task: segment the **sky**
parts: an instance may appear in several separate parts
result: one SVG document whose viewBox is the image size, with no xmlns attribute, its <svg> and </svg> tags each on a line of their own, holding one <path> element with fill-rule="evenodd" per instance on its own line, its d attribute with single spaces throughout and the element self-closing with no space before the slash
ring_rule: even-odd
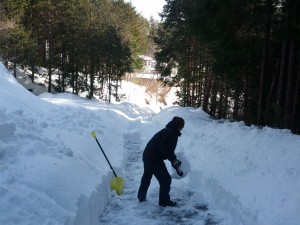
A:
<svg viewBox="0 0 300 225">
<path fill-rule="evenodd" d="M 300 137 L 287 130 L 273 129 L 266 127 L 260 129 L 254 126 L 247 126 L 242 122 L 230 122 L 226 120 L 213 120 L 200 108 L 179 107 L 171 104 L 174 96 L 171 92 L 168 105 L 160 109 L 155 101 L 145 101 L 148 96 L 143 87 L 122 81 L 121 93 L 127 97 L 121 102 L 108 104 L 95 99 L 89 100 L 69 93 L 51 94 L 46 92 L 36 96 L 25 89 L 30 82 L 26 73 L 18 68 L 18 82 L 0 63 L 0 224 L 11 225 L 99 225 L 112 224 L 125 225 L 129 224 L 138 225 L 142 224 L 229 225 L 300 225 L 300 151 Z M 178 177 L 167 160 L 165 162 L 172 177 L 171 199 L 177 201 L 178 207 L 158 207 L 159 184 L 153 177 L 147 196 L 147 202 L 139 203 L 136 197 L 143 170 L 142 153 L 147 141 L 159 130 L 163 128 L 175 115 L 185 118 L 185 126 L 179 139 L 175 153 L 182 162 L 183 178 Z M 118 176 L 125 180 L 124 193 L 120 196 L 109 189 L 109 182 L 114 176 L 99 147 L 91 135 L 92 130 L 96 132 L 99 141 Z"/>
<path fill-rule="evenodd" d="M 165 0 L 125 0 L 125 2 L 131 2 L 134 7 L 135 7 L 137 12 L 142 14 L 145 18 L 149 19 L 151 15 L 155 20 L 160 20 L 158 13 L 162 12 L 164 4 L 165 4 Z"/>
</svg>

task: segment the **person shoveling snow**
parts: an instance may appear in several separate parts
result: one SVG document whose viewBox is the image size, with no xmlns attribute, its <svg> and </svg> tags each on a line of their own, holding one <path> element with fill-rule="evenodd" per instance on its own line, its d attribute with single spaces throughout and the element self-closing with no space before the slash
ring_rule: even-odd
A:
<svg viewBox="0 0 300 225">
<path fill-rule="evenodd" d="M 182 162 L 176 158 L 178 157 L 175 154 L 175 150 L 179 136 L 181 136 L 181 131 L 184 126 L 184 120 L 180 117 L 175 116 L 166 126 L 166 127 L 155 134 L 150 140 L 147 144 L 143 154 L 144 172 L 141 179 L 141 183 L 138 192 L 138 199 L 141 203 L 146 200 L 147 191 L 150 185 L 153 174 L 158 181 L 160 185 L 159 198 L 159 205 L 164 207 L 169 206 L 176 206 L 176 202 L 172 201 L 169 194 L 171 187 L 171 177 L 163 160 L 169 160 L 173 168 L 175 169 L 179 176 L 183 176 L 183 173 L 180 167 Z"/>
</svg>

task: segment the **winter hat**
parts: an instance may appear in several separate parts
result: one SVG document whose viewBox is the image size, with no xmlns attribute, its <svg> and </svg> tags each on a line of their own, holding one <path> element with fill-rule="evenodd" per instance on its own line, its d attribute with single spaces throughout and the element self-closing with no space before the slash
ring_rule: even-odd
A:
<svg viewBox="0 0 300 225">
<path fill-rule="evenodd" d="M 172 120 L 173 121 L 176 123 L 178 129 L 181 130 L 183 129 L 185 122 L 183 118 L 175 116 Z"/>
</svg>

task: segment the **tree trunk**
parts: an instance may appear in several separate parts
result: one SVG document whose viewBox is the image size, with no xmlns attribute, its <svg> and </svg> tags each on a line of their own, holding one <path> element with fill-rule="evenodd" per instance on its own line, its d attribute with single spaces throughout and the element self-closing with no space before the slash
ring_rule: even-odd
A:
<svg viewBox="0 0 300 225">
<path fill-rule="evenodd" d="M 279 78 L 278 83 L 277 96 L 277 100 L 276 119 L 277 123 L 279 128 L 282 128 L 282 119 L 284 107 L 285 86 L 285 79 L 286 69 L 287 55 L 288 45 L 288 41 L 286 38 L 283 42 L 281 59 L 280 70 Z"/>
<path fill-rule="evenodd" d="M 66 86 L 65 82 L 67 74 L 66 67 L 66 63 L 67 59 L 66 59 L 67 57 L 65 53 L 62 53 L 62 60 L 61 64 L 62 62 L 61 68 L 62 66 L 62 76 L 61 87 L 62 85 L 61 90 L 63 92 L 65 92 Z M 64 52 L 64 48 L 62 51 Z"/>
<path fill-rule="evenodd" d="M 292 111 L 293 93 L 294 87 L 293 89 L 294 83 L 294 71 L 295 51 L 295 41 L 293 37 L 290 42 L 289 58 L 288 67 L 287 90 L 286 88 L 286 92 L 285 108 L 284 117 L 284 127 L 286 128 L 290 128 L 291 116 Z"/>
<path fill-rule="evenodd" d="M 292 116 L 293 101 L 295 88 L 294 83 L 296 82 L 295 69 L 295 64 L 296 44 L 297 32 L 299 29 L 298 25 L 297 27 L 298 2 L 300 0 L 289 0 L 288 3 L 288 29 L 290 37 L 289 55 L 288 68 L 288 75 L 287 84 L 285 108 L 284 120 L 285 128 L 291 128 Z"/>
<path fill-rule="evenodd" d="M 216 110 L 218 115 L 217 116 L 218 119 L 221 119 L 222 117 L 223 110 L 223 106 L 225 91 L 224 83 L 225 82 L 221 81 L 219 83 L 218 81 L 220 90 L 218 105 L 217 103 L 217 110 Z"/>
<path fill-rule="evenodd" d="M 52 46 L 52 42 L 51 45 L 49 40 L 48 45 L 48 92 L 51 93 L 52 89 L 52 48 L 51 50 Z"/>
<path fill-rule="evenodd" d="M 32 73 L 31 74 L 31 82 L 34 83 L 34 80 L 35 68 L 33 60 L 31 58 L 30 64 L 32 65 L 30 65 Z"/>
<path fill-rule="evenodd" d="M 48 91 L 50 94 L 52 90 L 51 86 L 52 88 L 52 69 L 50 64 L 49 62 L 48 73 Z"/>
<path fill-rule="evenodd" d="M 223 109 L 222 118 L 225 118 L 223 119 L 227 118 L 228 105 L 229 91 L 227 80 L 226 81 L 224 85 L 225 85 L 225 89 L 224 104 Z"/>
<path fill-rule="evenodd" d="M 95 68 L 93 60 L 91 60 L 90 76 L 90 88 L 89 97 L 87 98 L 91 99 L 93 98 L 94 90 L 94 78 Z"/>
<path fill-rule="evenodd" d="M 79 92 L 78 83 L 79 75 L 79 71 L 77 70 L 79 70 L 77 66 L 76 65 L 75 78 L 75 93 L 78 94 Z"/>
<path fill-rule="evenodd" d="M 237 86 L 234 91 L 233 102 L 234 100 L 233 112 L 232 116 L 234 120 L 238 120 L 239 118 L 239 113 L 240 105 L 239 101 L 240 103 L 239 97 L 240 99 L 240 91 Z"/>
<path fill-rule="evenodd" d="M 14 59 L 13 64 L 13 74 L 15 78 L 17 77 L 16 72 L 16 61 Z"/>
<path fill-rule="evenodd" d="M 108 103 L 111 103 L 112 86 L 112 77 L 111 79 L 112 73 L 112 67 L 111 63 L 109 67 L 108 80 Z"/>
<path fill-rule="evenodd" d="M 298 129 L 299 132 L 299 122 L 298 122 L 300 118 L 299 117 L 299 108 L 300 90 L 300 59 L 298 59 L 298 69 L 296 83 L 295 92 L 293 100 L 292 116 L 291 121 L 292 121 L 291 126 L 292 131 L 296 133 Z M 298 111 L 298 115 L 297 113 Z"/>
<path fill-rule="evenodd" d="M 206 73 L 204 85 L 204 89 L 203 106 L 203 110 L 204 112 L 208 112 L 208 102 L 211 88 L 212 82 L 213 78 L 212 80 L 213 75 L 212 73 L 207 71 Z"/>
<path fill-rule="evenodd" d="M 243 107 L 243 119 L 246 123 L 247 124 L 249 120 L 249 114 L 250 114 L 249 110 L 250 100 L 249 101 L 250 97 L 250 86 L 249 82 L 250 82 L 246 77 L 245 79 L 244 85 L 244 89 L 243 93 L 244 91 Z"/>
<path fill-rule="evenodd" d="M 265 27 L 264 32 L 265 44 L 262 55 L 261 70 L 260 80 L 259 93 L 258 105 L 257 120 L 257 124 L 259 125 L 263 125 L 263 119 L 262 121 L 265 102 L 265 83 L 267 75 L 267 70 L 269 50 L 270 34 L 270 24 L 272 8 L 272 4 L 271 0 L 267 0 L 266 4 L 267 10 L 265 21 Z"/>
<path fill-rule="evenodd" d="M 197 92 L 198 98 L 198 103 L 197 107 L 200 107 L 202 104 L 203 97 L 202 99 L 203 93 L 203 64 L 202 55 L 205 53 L 201 52 L 200 53 L 199 62 L 198 62 L 200 67 L 198 73 L 198 94 Z"/>
<path fill-rule="evenodd" d="M 275 71 L 273 73 L 273 77 L 271 85 L 267 99 L 265 112 L 264 115 L 264 122 L 265 124 L 269 124 L 270 121 L 267 120 L 270 120 L 270 107 L 272 99 L 273 93 L 274 95 L 275 85 L 279 84 L 278 83 L 278 79 L 280 70 L 280 64 L 281 54 L 281 50 L 276 64 Z M 272 123 L 274 123 L 274 118 L 272 118 Z"/>
<path fill-rule="evenodd" d="M 292 117 L 291 119 L 292 123 L 291 128 L 294 133 L 300 133 L 300 108 L 299 110 L 300 98 L 300 47 L 299 49 L 300 40 L 299 36 L 300 35 L 296 36 L 296 49 L 295 47 L 296 54 L 297 66 L 295 70 L 296 77 L 295 80 L 295 89 L 293 99 L 292 113 Z M 297 24 L 299 25 L 300 21 L 299 15 L 300 13 L 300 5 L 299 1 L 295 1 L 294 12 L 294 26 Z M 297 28 L 298 27 L 293 27 L 294 29 L 299 31 L 299 27 Z"/>
<path fill-rule="evenodd" d="M 216 117 L 217 104 L 217 100 L 218 86 L 219 81 L 218 83 L 218 81 L 214 79 L 211 83 L 212 87 L 211 94 L 211 100 L 209 112 L 213 117 Z"/>
</svg>

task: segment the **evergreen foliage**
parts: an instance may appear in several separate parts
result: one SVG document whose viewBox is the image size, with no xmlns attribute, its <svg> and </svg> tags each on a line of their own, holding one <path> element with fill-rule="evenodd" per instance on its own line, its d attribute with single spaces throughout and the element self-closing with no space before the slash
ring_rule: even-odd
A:
<svg viewBox="0 0 300 225">
<path fill-rule="evenodd" d="M 148 36 L 144 18 L 137 14 L 131 3 L 126 3 L 122 0 L 38 0 L 3 0 L 0 4 L 0 10 L 3 14 L 0 19 L 1 30 L 0 39 L 0 55 L 4 60 L 13 62 L 15 66 L 19 64 L 30 66 L 32 73 L 32 79 L 34 83 L 34 72 L 36 67 L 45 67 L 48 71 L 48 91 L 65 92 L 68 86 L 77 94 L 81 91 L 88 91 L 87 97 L 91 98 L 96 94 L 103 95 L 104 85 L 108 87 L 109 93 L 105 100 L 110 102 L 112 94 L 117 97 L 118 83 L 124 74 L 133 70 L 134 66 L 133 61 L 147 48 Z M 53 83 L 53 71 L 58 69 L 59 73 L 57 80 Z M 100 82 L 100 86 L 96 86 L 96 79 Z M 5 24 L 14 24 L 9 27 Z"/>
<path fill-rule="evenodd" d="M 300 133 L 300 85 L 300 4 L 298 0 L 285 0 L 281 1 L 273 0 L 247 0 L 243 1 L 237 0 L 167 0 L 162 15 L 163 20 L 155 39 L 159 50 L 156 54 L 157 68 L 166 82 L 182 87 L 178 94 L 181 105 L 186 106 L 201 107 L 212 116 L 216 118 L 227 118 L 237 120 L 242 120 L 249 124 L 291 129 L 294 133 Z M 170 76 L 173 68 L 179 69 L 176 75 Z"/>
</svg>

